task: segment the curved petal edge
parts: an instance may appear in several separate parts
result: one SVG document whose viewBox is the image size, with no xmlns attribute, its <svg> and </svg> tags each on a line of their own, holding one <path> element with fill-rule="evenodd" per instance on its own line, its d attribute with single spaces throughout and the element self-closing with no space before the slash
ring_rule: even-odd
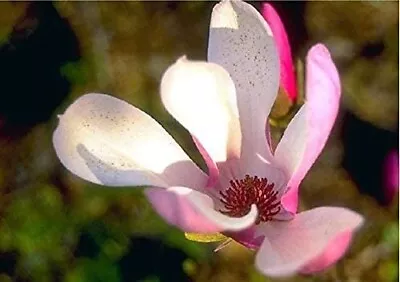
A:
<svg viewBox="0 0 400 282">
<path fill-rule="evenodd" d="M 159 188 L 146 188 L 145 194 L 157 212 L 168 222 L 186 232 L 195 233 L 212 233 L 226 231 L 238 231 L 243 230 L 254 224 L 258 214 L 256 206 L 254 204 L 249 213 L 241 218 L 234 218 L 224 215 L 214 209 L 214 204 L 212 198 L 205 194 L 185 187 L 171 187 L 167 189 Z"/>
</svg>

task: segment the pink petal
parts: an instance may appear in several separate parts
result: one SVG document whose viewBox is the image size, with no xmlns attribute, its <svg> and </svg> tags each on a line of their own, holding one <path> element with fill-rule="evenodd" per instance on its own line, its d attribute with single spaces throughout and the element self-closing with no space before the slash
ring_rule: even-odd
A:
<svg viewBox="0 0 400 282">
<path fill-rule="evenodd" d="M 241 1 L 222 1 L 213 8 L 210 26 L 208 53 L 208 60 L 224 67 L 229 73 L 235 83 L 242 135 L 242 145 L 241 158 L 244 163 L 251 165 L 254 158 L 257 154 L 267 161 L 271 160 L 271 152 L 266 137 L 266 121 L 277 94 L 279 85 L 279 58 L 271 31 L 267 23 L 253 6 Z"/>
<path fill-rule="evenodd" d="M 347 250 L 352 238 L 352 234 L 351 230 L 340 233 L 334 238 L 328 245 L 323 253 L 319 256 L 312 260 L 306 265 L 300 271 L 305 274 L 309 274 L 321 271 L 334 264 L 344 255 Z"/>
<path fill-rule="evenodd" d="M 288 179 L 284 171 L 273 162 L 269 162 L 256 154 L 250 162 L 245 162 L 241 159 L 235 160 L 230 160 L 224 163 L 218 164 L 219 174 L 219 186 L 223 189 L 227 189 L 230 185 L 230 181 L 236 179 L 244 179 L 248 175 L 252 176 L 256 176 L 260 178 L 266 178 L 269 184 L 274 184 L 274 191 L 277 191 L 278 193 L 277 197 L 280 199 L 287 190 L 287 183 Z M 283 215 L 287 212 L 283 210 L 281 215 Z"/>
<path fill-rule="evenodd" d="M 256 228 L 257 227 L 253 226 L 251 227 L 239 232 L 231 232 L 233 233 L 225 232 L 224 234 L 230 237 L 241 244 L 247 248 L 255 250 L 259 248 L 260 247 L 264 237 L 262 236 L 256 236 Z"/>
<path fill-rule="evenodd" d="M 386 157 L 384 163 L 384 192 L 386 200 L 387 203 L 391 203 L 394 197 L 397 193 L 399 188 L 399 154 L 396 150 L 392 150 Z"/>
<path fill-rule="evenodd" d="M 144 192 L 155 209 L 167 222 L 181 229 L 186 232 L 207 233 L 226 231 L 239 231 L 247 228 L 255 222 L 257 215 L 257 209 L 254 204 L 249 213 L 243 217 L 239 218 L 233 218 L 225 215 L 215 210 L 213 200 L 207 195 L 185 187 L 172 187 L 167 189 L 157 188 L 148 188 Z"/>
<path fill-rule="evenodd" d="M 276 152 L 275 156 L 280 155 L 278 158 L 291 176 L 288 185 L 290 189 L 286 195 L 282 198 L 282 202 L 286 210 L 295 213 L 297 209 L 298 199 L 298 186 L 321 152 L 329 136 L 338 112 L 341 90 L 339 76 L 336 68 L 330 56 L 329 52 L 323 44 L 316 44 L 309 52 L 307 58 L 306 81 L 306 102 L 304 108 L 306 118 L 297 115 L 291 123 L 298 123 L 299 127 L 289 125 L 281 142 L 289 143 L 280 152 Z M 303 119 L 306 125 L 300 125 L 300 122 L 296 120 L 296 117 Z M 285 135 L 291 138 L 293 142 L 284 141 Z M 289 155 L 296 157 L 288 158 Z M 295 141 L 296 135 L 298 142 Z M 296 132 L 288 132 L 292 130 Z"/>
<path fill-rule="evenodd" d="M 280 64 L 280 82 L 281 86 L 285 91 L 291 101 L 294 102 L 297 96 L 297 91 L 295 74 L 291 50 L 288 38 L 283 24 L 278 14 L 275 10 L 270 4 L 264 3 L 262 6 L 262 15 L 269 25 L 271 29 L 275 39 L 277 46 L 279 54 Z"/>
<path fill-rule="evenodd" d="M 342 235 L 345 233 L 353 232 L 362 225 L 364 219 L 360 215 L 348 209 L 335 207 L 322 207 L 299 213 L 292 221 L 280 222 L 276 221 L 265 224 L 261 227 L 258 233 L 265 235 L 265 239 L 256 257 L 256 265 L 259 270 L 266 275 L 271 276 L 287 276 L 292 275 L 306 267 L 310 267 L 310 263 L 315 263 L 317 258 L 324 258 L 320 265 L 316 265 L 315 269 L 320 270 L 334 262 L 344 253 L 344 249 L 348 246 L 348 237 Z M 339 249 L 334 252 L 329 252 L 333 242 L 337 242 L 336 247 Z"/>
<path fill-rule="evenodd" d="M 163 76 L 161 84 L 161 94 L 163 103 L 169 113 L 183 125 L 194 137 L 195 142 L 206 161 L 211 173 L 211 178 L 215 179 L 217 175 L 215 162 L 223 162 L 230 158 L 238 158 L 240 155 L 240 149 L 241 137 L 236 100 L 235 87 L 228 73 L 219 65 L 212 63 L 189 61 L 183 57 L 170 67 L 167 70 Z"/>
<path fill-rule="evenodd" d="M 208 170 L 208 180 L 206 186 L 207 187 L 213 187 L 217 184 L 219 176 L 219 170 L 217 165 L 199 141 L 193 136 L 192 137 L 192 138 L 196 146 L 203 158 L 207 166 Z"/>
<path fill-rule="evenodd" d="M 87 94 L 76 100 L 59 119 L 59 124 L 53 135 L 53 143 L 58 157 L 66 168 L 78 176 L 94 183 L 112 186 L 124 186 L 153 185 L 163 187 L 168 187 L 172 185 L 186 185 L 190 187 L 204 187 L 208 177 L 198 168 L 165 130 L 153 119 L 147 114 L 123 101 L 113 97 L 102 94 Z"/>
</svg>

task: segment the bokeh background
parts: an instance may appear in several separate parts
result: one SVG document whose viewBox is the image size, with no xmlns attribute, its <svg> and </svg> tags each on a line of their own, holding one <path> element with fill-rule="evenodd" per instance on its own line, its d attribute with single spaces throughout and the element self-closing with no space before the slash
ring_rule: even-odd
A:
<svg viewBox="0 0 400 282">
<path fill-rule="evenodd" d="M 160 78 L 167 67 L 183 54 L 192 59 L 206 59 L 208 24 L 214 2 L 63 2 L 0 2 L 0 281 L 108 281 L 173 281 L 275 281 L 259 275 L 253 267 L 254 253 L 234 243 L 214 254 L 215 244 L 204 244 L 187 240 L 181 232 L 163 222 L 147 203 L 140 189 L 120 189 L 100 188 L 76 178 L 65 170 L 55 156 L 51 141 L 58 117 L 74 99 L 87 92 L 107 93 L 125 100 L 151 114 L 171 133 L 199 165 L 204 165 L 187 132 L 168 115 L 161 104 L 158 92 Z M 399 244 L 398 207 L 397 187 L 386 182 L 388 153 L 393 152 L 396 160 L 398 147 L 399 35 L 399 8 L 397 2 L 273 2 L 286 25 L 300 78 L 305 55 L 309 47 L 317 42 L 323 42 L 329 47 L 340 71 L 343 89 L 340 114 L 326 147 L 301 186 L 301 210 L 323 205 L 346 206 L 364 215 L 366 219 L 365 225 L 357 234 L 347 255 L 333 268 L 314 276 L 296 276 L 283 281 L 397 281 Z M 289 106 L 285 97 L 280 97 L 274 109 L 275 117 L 284 117 Z M 285 125 L 284 118 L 273 130 L 278 137 Z M 255 6 L 259 9 L 262 2 L 255 2 Z"/>
</svg>

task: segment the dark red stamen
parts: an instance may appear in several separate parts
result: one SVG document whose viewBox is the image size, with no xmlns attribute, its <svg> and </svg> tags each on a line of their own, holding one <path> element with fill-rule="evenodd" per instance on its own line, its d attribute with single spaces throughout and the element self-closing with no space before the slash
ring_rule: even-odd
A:
<svg viewBox="0 0 400 282">
<path fill-rule="evenodd" d="M 247 174 L 244 179 L 239 180 L 235 179 L 230 181 L 230 187 L 224 191 L 220 191 L 221 198 L 220 200 L 226 210 L 220 210 L 221 213 L 234 217 L 241 217 L 247 214 L 250 210 L 252 204 L 256 204 L 258 211 L 258 217 L 255 223 L 258 224 L 262 222 L 270 221 L 274 215 L 278 214 L 280 210 L 280 202 L 277 196 L 278 192 L 273 190 L 274 186 L 274 183 L 269 184 L 267 178 L 259 178 L 256 176 L 251 177 Z"/>
</svg>

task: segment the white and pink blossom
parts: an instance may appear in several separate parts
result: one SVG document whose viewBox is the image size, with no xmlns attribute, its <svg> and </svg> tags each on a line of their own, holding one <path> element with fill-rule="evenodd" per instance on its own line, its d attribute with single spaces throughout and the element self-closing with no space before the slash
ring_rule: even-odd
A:
<svg viewBox="0 0 400 282">
<path fill-rule="evenodd" d="M 267 141 L 270 134 L 267 124 L 269 114 L 278 92 L 280 81 L 280 62 L 274 37 L 268 24 L 254 7 L 241 1 L 223 1 L 214 7 L 211 19 L 207 62 L 189 60 L 184 56 L 167 69 L 161 81 L 161 99 L 168 112 L 190 132 L 208 167 L 208 173 L 202 172 L 157 121 L 139 109 L 119 99 L 103 94 L 86 94 L 74 102 L 60 117 L 58 126 L 54 133 L 53 142 L 57 155 L 65 167 L 78 176 L 94 183 L 110 186 L 145 186 L 145 194 L 157 212 L 168 222 L 186 232 L 210 233 L 221 232 L 257 251 L 256 266 L 263 274 L 271 276 L 286 276 L 299 272 L 312 272 L 321 270 L 337 261 L 348 247 L 352 234 L 363 223 L 363 217 L 349 209 L 337 207 L 322 207 L 297 213 L 298 187 L 324 146 L 336 118 L 340 96 L 340 83 L 338 73 L 327 49 L 321 44 L 314 46 L 307 55 L 306 90 L 306 102 L 291 121 L 274 152 Z"/>
</svg>

